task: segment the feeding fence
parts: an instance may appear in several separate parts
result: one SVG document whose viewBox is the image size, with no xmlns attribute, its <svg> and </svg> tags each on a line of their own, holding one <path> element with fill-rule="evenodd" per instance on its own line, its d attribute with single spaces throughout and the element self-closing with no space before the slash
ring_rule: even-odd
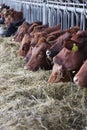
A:
<svg viewBox="0 0 87 130">
<path fill-rule="evenodd" d="M 85 30 L 87 25 L 86 26 L 87 16 L 87 2 L 85 0 L 81 1 L 83 0 L 64 0 L 66 1 L 62 0 L 0 0 L 0 3 L 6 3 L 4 4 L 8 5 L 16 10 L 22 10 L 24 15 L 24 17 L 29 23 L 39 20 L 43 22 L 43 24 L 48 23 L 49 23 L 50 26 L 53 26 L 59 23 L 61 23 L 61 29 L 67 29 L 74 26 L 80 26 L 80 29 Z"/>
</svg>

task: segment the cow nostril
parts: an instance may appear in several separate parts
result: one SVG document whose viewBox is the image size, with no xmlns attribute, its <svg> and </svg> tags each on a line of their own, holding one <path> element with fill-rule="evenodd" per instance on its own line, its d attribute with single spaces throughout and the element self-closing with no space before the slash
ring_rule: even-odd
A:
<svg viewBox="0 0 87 130">
<path fill-rule="evenodd" d="M 48 50 L 46 52 L 47 57 L 48 56 L 52 53 Z"/>
<path fill-rule="evenodd" d="M 74 83 L 78 84 L 78 77 L 74 77 L 73 82 L 74 80 Z"/>
</svg>

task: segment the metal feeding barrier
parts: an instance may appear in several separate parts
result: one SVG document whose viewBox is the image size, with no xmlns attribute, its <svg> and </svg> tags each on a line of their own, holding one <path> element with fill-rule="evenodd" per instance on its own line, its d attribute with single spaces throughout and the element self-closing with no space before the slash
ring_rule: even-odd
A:
<svg viewBox="0 0 87 130">
<path fill-rule="evenodd" d="M 57 23 L 61 23 L 61 29 L 67 29 L 74 26 L 78 26 L 81 28 L 79 29 L 85 30 L 87 25 L 87 1 L 85 0 L 7 0 L 9 1 L 5 0 L 0 0 L 0 3 L 6 3 L 4 4 L 8 5 L 18 11 L 20 10 L 23 11 L 24 17 L 26 20 L 27 21 L 30 23 L 35 22 L 33 21 L 38 21 L 38 20 L 43 22 L 43 24 L 49 23 L 50 26 L 53 26 L 59 24 Z"/>
</svg>

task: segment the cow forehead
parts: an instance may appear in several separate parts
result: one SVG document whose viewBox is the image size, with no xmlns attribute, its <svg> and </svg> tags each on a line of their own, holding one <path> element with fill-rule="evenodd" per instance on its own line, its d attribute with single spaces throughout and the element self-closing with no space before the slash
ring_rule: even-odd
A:
<svg viewBox="0 0 87 130">
<path fill-rule="evenodd" d="M 56 58 L 57 60 L 60 56 L 60 59 L 65 58 L 70 55 L 68 54 L 71 54 L 71 51 L 65 48 L 63 48 L 54 58 L 54 63 Z"/>
<path fill-rule="evenodd" d="M 34 55 L 39 53 L 43 48 L 42 44 L 38 45 L 40 46 L 35 46 L 32 51 L 32 55 L 33 53 Z"/>
</svg>

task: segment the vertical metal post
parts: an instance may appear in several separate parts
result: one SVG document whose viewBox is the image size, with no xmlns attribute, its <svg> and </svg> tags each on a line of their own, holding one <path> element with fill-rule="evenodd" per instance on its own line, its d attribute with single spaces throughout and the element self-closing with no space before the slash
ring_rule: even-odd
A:
<svg viewBox="0 0 87 130">
<path fill-rule="evenodd" d="M 73 11 L 71 14 L 71 25 L 72 27 L 76 24 L 74 24 L 75 20 L 75 16 Z"/>
<path fill-rule="evenodd" d="M 52 10 L 51 12 L 52 8 L 49 8 L 48 16 L 49 26 L 52 26 L 52 16 L 51 18 L 52 14 Z"/>
<path fill-rule="evenodd" d="M 46 24 L 47 22 L 47 12 L 46 1 L 44 0 L 43 5 L 43 24 Z"/>
</svg>

